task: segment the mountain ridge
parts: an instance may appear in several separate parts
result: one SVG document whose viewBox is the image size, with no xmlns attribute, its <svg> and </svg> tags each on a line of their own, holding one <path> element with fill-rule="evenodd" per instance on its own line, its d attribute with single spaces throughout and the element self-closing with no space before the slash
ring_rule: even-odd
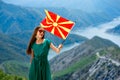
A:
<svg viewBox="0 0 120 80">
<path fill-rule="evenodd" d="M 105 39 L 103 39 L 99 37 L 96 36 L 91 39 L 87 41 L 86 41 L 80 45 L 76 46 L 76 47 L 71 49 L 71 50 L 64 52 L 61 54 L 57 56 L 50 61 L 51 66 L 52 70 L 51 68 L 53 74 L 53 78 L 56 80 L 71 79 L 69 80 L 76 79 L 82 79 L 80 80 L 84 79 L 84 80 L 86 79 L 88 75 L 89 69 L 95 62 L 99 61 L 99 59 L 96 55 L 96 52 L 100 52 L 105 55 L 106 54 L 107 57 L 111 57 L 113 54 L 114 56 L 113 59 L 118 58 L 116 59 L 120 59 L 116 56 L 115 57 L 114 53 L 119 55 L 120 56 L 118 53 L 120 52 L 120 48 L 117 45 L 110 41 Z M 95 43 L 101 44 L 99 45 L 101 46 L 97 45 L 99 47 L 95 47 L 97 46 L 93 44 L 97 44 Z M 117 50 L 117 47 L 119 51 L 117 52 L 113 52 Z M 113 48 L 113 50 L 111 53 L 111 48 Z M 82 72 L 83 70 L 83 75 L 81 74 Z M 104 54 L 103 52 L 104 50 L 105 52 Z M 74 77 L 77 76 L 79 77 Z M 110 55 L 109 54 L 110 52 Z"/>
<path fill-rule="evenodd" d="M 120 24 L 118 25 L 114 28 L 110 29 L 109 28 L 106 32 L 111 34 L 118 35 L 119 37 L 120 33 Z"/>
</svg>

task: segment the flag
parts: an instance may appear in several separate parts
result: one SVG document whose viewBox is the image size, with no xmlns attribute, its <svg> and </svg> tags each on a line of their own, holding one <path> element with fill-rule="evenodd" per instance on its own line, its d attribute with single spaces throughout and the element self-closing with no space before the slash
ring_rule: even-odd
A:
<svg viewBox="0 0 120 80">
<path fill-rule="evenodd" d="M 41 26 L 42 27 L 49 32 L 59 37 L 59 38 L 66 39 L 74 24 L 74 22 L 73 22 L 58 15 L 50 11 L 45 10 L 46 15 L 45 20 L 44 18 L 40 24 Z"/>
</svg>

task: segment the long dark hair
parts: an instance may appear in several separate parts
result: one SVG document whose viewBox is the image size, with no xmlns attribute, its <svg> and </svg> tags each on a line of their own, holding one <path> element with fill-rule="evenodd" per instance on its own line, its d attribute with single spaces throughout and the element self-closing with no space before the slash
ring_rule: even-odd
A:
<svg viewBox="0 0 120 80">
<path fill-rule="evenodd" d="M 26 51 L 27 54 L 31 54 L 32 52 L 31 45 L 36 41 L 36 37 L 37 31 L 38 31 L 40 27 L 39 26 L 35 28 L 30 40 Z M 42 38 L 43 39 L 44 39 L 45 33 L 44 34 Z"/>
</svg>

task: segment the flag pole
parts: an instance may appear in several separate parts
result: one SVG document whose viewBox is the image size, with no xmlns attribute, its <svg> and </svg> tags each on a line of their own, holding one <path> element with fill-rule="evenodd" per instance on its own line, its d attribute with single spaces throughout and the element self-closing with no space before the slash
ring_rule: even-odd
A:
<svg viewBox="0 0 120 80">
<path fill-rule="evenodd" d="M 61 44 L 65 44 L 64 43 L 66 39 L 64 40 L 63 40 Z"/>
</svg>

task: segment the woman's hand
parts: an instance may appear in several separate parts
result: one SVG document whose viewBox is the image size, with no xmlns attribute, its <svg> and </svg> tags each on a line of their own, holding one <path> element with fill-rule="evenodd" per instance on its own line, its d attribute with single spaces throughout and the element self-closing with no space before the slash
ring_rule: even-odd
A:
<svg viewBox="0 0 120 80">
<path fill-rule="evenodd" d="M 58 49 L 61 49 L 63 46 L 63 44 L 59 44 Z"/>
<path fill-rule="evenodd" d="M 58 48 L 53 45 L 53 43 L 51 43 L 50 46 L 56 53 L 60 53 L 60 51 L 63 46 L 61 43 L 58 47 Z"/>
</svg>

